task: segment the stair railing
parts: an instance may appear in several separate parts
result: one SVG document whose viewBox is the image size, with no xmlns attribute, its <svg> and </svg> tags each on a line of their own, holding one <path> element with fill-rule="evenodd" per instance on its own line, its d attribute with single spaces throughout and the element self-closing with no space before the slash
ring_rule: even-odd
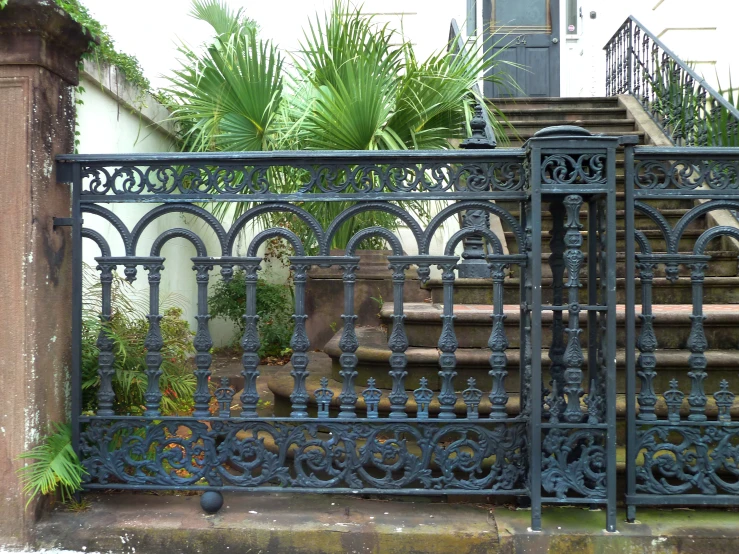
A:
<svg viewBox="0 0 739 554">
<path fill-rule="evenodd" d="M 629 16 L 623 24 L 604 47 L 606 54 L 606 95 L 628 94 L 633 95 L 676 146 L 739 146 L 739 110 L 708 84 L 702 77 L 680 58 L 633 16 Z"/>
</svg>

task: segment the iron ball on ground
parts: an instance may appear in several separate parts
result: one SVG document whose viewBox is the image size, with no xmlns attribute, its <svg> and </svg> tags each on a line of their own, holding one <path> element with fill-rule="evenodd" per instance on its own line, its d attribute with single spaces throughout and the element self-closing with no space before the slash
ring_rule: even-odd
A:
<svg viewBox="0 0 739 554">
<path fill-rule="evenodd" d="M 219 511 L 222 507 L 224 502 L 222 494 L 220 492 L 212 491 L 207 491 L 201 495 L 200 501 L 201 507 L 205 512 L 210 514 L 214 514 Z"/>
</svg>

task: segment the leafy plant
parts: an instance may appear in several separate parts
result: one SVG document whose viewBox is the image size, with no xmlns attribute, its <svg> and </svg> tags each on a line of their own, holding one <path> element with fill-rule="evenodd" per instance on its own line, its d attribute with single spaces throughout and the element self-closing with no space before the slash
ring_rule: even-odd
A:
<svg viewBox="0 0 739 554">
<path fill-rule="evenodd" d="M 83 29 L 98 39 L 99 43 L 91 42 L 89 51 L 83 56 L 97 63 L 106 63 L 118 68 L 128 81 L 143 91 L 148 91 L 151 85 L 149 80 L 144 76 L 143 71 L 137 58 L 127 54 L 119 52 L 115 47 L 113 39 L 108 33 L 105 26 L 92 17 L 87 8 L 78 0 L 55 0 L 56 4 L 62 9 L 75 21 L 81 25 Z"/>
<path fill-rule="evenodd" d="M 59 490 L 63 502 L 71 500 L 74 493 L 81 488 L 82 477 L 85 472 L 72 446 L 71 426 L 67 424 L 56 423 L 51 426 L 50 432 L 43 438 L 38 446 L 20 455 L 18 459 L 33 460 L 18 470 L 25 491 L 30 496 L 27 505 L 39 494 L 47 495 Z"/>
<path fill-rule="evenodd" d="M 225 4 L 206 0 L 194 0 L 192 15 L 210 23 L 216 32 L 212 43 L 202 51 L 181 45 L 182 66 L 169 77 L 171 86 L 167 88 L 174 120 L 182 126 L 183 149 L 201 151 L 236 150 L 391 150 L 449 148 L 449 139 L 466 137 L 473 103 L 480 101 L 487 111 L 492 109 L 480 98 L 471 97 L 471 88 L 486 66 L 507 63 L 498 58 L 501 49 L 486 60 L 479 48 L 452 56 L 444 48 L 423 62 L 416 57 L 413 45 L 388 27 L 376 24 L 372 17 L 342 1 L 336 1 L 328 15 L 309 21 L 301 47 L 301 55 L 293 57 L 294 76 L 284 71 L 283 55 L 271 41 L 260 39 L 254 27 L 238 23 L 243 15 L 229 11 Z M 333 247 L 341 249 L 356 231 L 376 224 L 395 230 L 399 221 L 383 211 L 356 215 L 334 238 Z M 274 190 L 284 193 L 296 192 L 305 182 L 305 171 L 273 168 L 267 176 Z M 349 202 L 309 203 L 301 205 L 325 226 L 353 204 Z M 291 216 L 263 216 L 262 225 L 288 227 L 307 240 L 311 235 Z M 421 202 L 407 202 L 405 207 L 424 219 L 429 218 L 429 207 Z M 240 202 L 229 211 L 217 215 L 235 217 L 251 206 Z M 511 79 L 505 72 L 495 72 L 492 78 L 503 82 Z M 202 16 L 207 4 L 208 17 Z M 499 139 L 504 137 L 498 124 Z"/>
<path fill-rule="evenodd" d="M 654 91 L 654 97 L 649 103 L 649 110 L 676 144 L 699 143 L 709 146 L 739 146 L 739 121 L 729 110 L 703 91 L 702 95 L 698 94 L 696 88 L 697 82 L 673 60 L 669 60 L 666 64 L 656 66 L 656 76 L 650 81 Z M 729 88 L 725 89 L 718 83 L 718 91 L 730 105 L 739 109 L 739 98 L 735 96 L 730 76 Z"/>
<path fill-rule="evenodd" d="M 148 330 L 146 315 L 148 307 L 147 299 L 122 278 L 115 276 L 112 287 L 112 303 L 111 320 L 104 327 L 99 318 L 100 310 L 99 282 L 89 266 L 85 271 L 86 282 L 83 295 L 82 358 L 83 409 L 95 411 L 97 404 L 97 391 L 99 386 L 97 338 L 102 330 L 114 341 L 113 353 L 115 357 L 113 383 L 115 394 L 114 408 L 118 413 L 139 414 L 143 412 L 144 396 L 147 386 L 145 341 Z M 191 410 L 196 382 L 189 359 L 194 352 L 192 341 L 193 334 L 188 325 L 181 317 L 182 309 L 176 305 L 178 298 L 166 297 L 162 300 L 162 316 L 160 328 L 163 341 L 160 386 L 162 390 L 161 407 L 163 414 L 187 413 Z"/>
<path fill-rule="evenodd" d="M 276 285 L 259 278 L 256 289 L 256 311 L 259 318 L 258 327 L 261 343 L 259 357 L 274 356 L 281 356 L 288 352 L 294 324 L 292 319 L 293 305 L 292 291 L 287 285 Z M 246 300 L 246 280 L 244 270 L 235 271 L 233 277 L 229 282 L 219 281 L 215 284 L 209 299 L 209 309 L 212 317 L 221 317 L 234 323 L 238 328 L 238 334 L 235 338 L 235 342 L 243 335 L 245 324 L 243 317 Z"/>
</svg>

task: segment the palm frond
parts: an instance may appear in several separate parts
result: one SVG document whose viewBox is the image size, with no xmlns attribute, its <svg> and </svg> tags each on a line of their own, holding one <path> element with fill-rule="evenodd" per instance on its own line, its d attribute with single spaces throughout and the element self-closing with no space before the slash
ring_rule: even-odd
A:
<svg viewBox="0 0 739 554">
<path fill-rule="evenodd" d="M 222 0 L 193 0 L 190 13 L 191 17 L 204 21 L 211 25 L 218 36 L 224 37 L 244 33 L 256 34 L 257 29 L 257 25 L 255 21 L 245 16 L 243 8 L 233 11 L 228 5 L 228 3 Z"/>
<path fill-rule="evenodd" d="M 44 437 L 40 444 L 31 450 L 20 455 L 18 459 L 33 460 L 18 470 L 24 488 L 24 492 L 30 496 L 27 505 L 39 494 L 47 495 L 59 489 L 63 501 L 69 500 L 75 492 L 81 488 L 82 477 L 85 472 L 72 446 L 71 425 L 56 423 L 51 426 L 50 433 Z"/>
</svg>

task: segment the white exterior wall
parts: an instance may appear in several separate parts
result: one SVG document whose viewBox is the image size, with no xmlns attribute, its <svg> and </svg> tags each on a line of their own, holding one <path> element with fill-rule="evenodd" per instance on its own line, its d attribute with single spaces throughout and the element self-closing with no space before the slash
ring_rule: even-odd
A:
<svg viewBox="0 0 739 554">
<path fill-rule="evenodd" d="M 80 133 L 78 151 L 83 154 L 144 153 L 173 151 L 172 125 L 167 123 L 168 112 L 150 96 L 129 85 L 117 72 L 115 68 L 101 67 L 87 62 L 80 83 L 84 90 L 80 97 L 83 102 L 77 110 L 77 129 Z M 162 280 L 162 297 L 177 301 L 184 309 L 183 316 L 194 329 L 196 309 L 196 287 L 194 274 L 189 258 L 196 255 L 194 247 L 183 239 L 176 239 L 166 244 L 161 255 L 167 259 L 165 263 L 166 278 Z M 193 226 L 192 218 L 172 214 L 156 221 L 144 234 L 137 249 L 137 255 L 149 255 L 152 242 L 165 228 Z M 84 214 L 85 225 L 98 231 L 106 238 L 114 255 L 123 255 L 123 246 L 118 234 L 109 224 L 96 215 Z M 110 204 L 105 206 L 122 219 L 130 230 L 153 205 L 147 204 Z M 88 265 L 95 266 L 94 257 L 101 255 L 92 241 L 83 240 L 83 259 Z M 139 267 L 135 288 L 143 293 L 148 292 L 147 272 Z M 192 228 L 201 232 L 211 255 L 219 255 L 214 247 L 217 243 L 213 234 L 202 233 L 201 225 Z"/>
<path fill-rule="evenodd" d="M 717 74 L 722 87 L 728 88 L 730 70 L 735 77 L 735 82 L 739 85 L 739 58 L 735 47 L 736 23 L 739 17 L 739 3 L 735 0 L 707 0 L 697 3 L 693 0 L 579 0 L 579 6 L 582 11 L 577 37 L 570 38 L 565 33 L 565 1 L 561 0 L 561 96 L 601 96 L 605 94 L 605 55 L 603 47 L 628 16 L 632 15 L 678 56 L 685 61 L 693 64 L 697 72 L 702 75 L 711 86 L 717 87 Z M 596 12 L 596 19 L 589 18 L 592 11 Z"/>
</svg>

